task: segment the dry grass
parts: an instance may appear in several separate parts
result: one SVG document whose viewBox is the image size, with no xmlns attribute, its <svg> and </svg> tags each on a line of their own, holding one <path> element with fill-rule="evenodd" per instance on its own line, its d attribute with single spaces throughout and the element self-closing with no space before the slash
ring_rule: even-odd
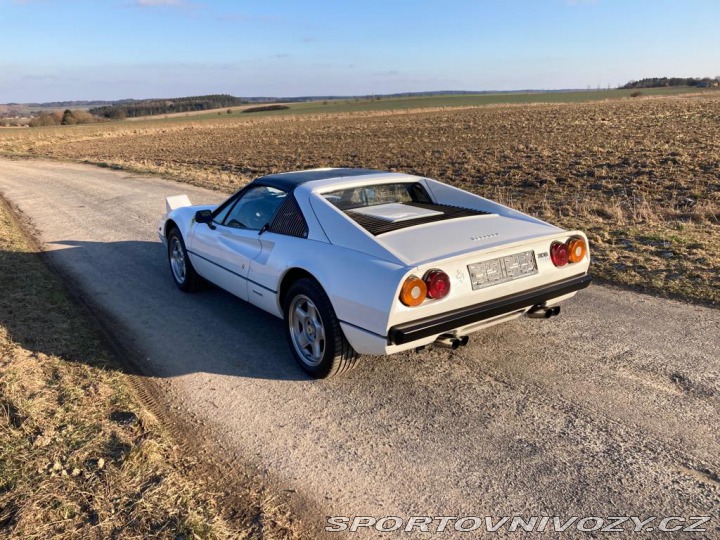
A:
<svg viewBox="0 0 720 540">
<path fill-rule="evenodd" d="M 67 538 L 169 538 L 294 538 L 295 532 L 270 521 L 278 516 L 263 516 L 262 500 L 249 501 L 247 508 L 230 508 L 193 472 L 192 456 L 183 455 L 151 412 L 141 404 L 123 372 L 117 366 L 76 306 L 68 300 L 62 287 L 25 240 L 4 206 L 0 203 L 0 537 L 30 539 Z"/>
<path fill-rule="evenodd" d="M 434 177 L 502 201 L 563 226 L 586 229 L 592 241 L 595 276 L 712 304 L 720 304 L 720 99 L 713 95 L 549 105 L 494 106 L 453 110 L 386 112 L 177 122 L 159 122 L 14 132 L 0 136 L 0 153 L 76 160 L 159 174 L 230 192 L 258 174 L 321 166 L 358 166 L 410 172 Z"/>
</svg>

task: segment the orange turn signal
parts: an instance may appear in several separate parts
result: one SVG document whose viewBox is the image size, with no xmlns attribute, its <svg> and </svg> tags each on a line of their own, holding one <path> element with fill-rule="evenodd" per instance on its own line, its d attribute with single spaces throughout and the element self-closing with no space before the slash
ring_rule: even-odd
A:
<svg viewBox="0 0 720 540">
<path fill-rule="evenodd" d="M 400 294 L 400 299 L 403 304 L 407 306 L 412 307 L 419 305 L 425 300 L 427 293 L 427 286 L 423 280 L 415 276 L 410 276 L 405 281 L 402 286 Z"/>
<path fill-rule="evenodd" d="M 569 240 L 568 242 L 569 258 L 570 262 L 576 263 L 581 261 L 585 256 L 587 252 L 587 245 L 584 239 L 579 237 L 576 237 Z"/>
</svg>

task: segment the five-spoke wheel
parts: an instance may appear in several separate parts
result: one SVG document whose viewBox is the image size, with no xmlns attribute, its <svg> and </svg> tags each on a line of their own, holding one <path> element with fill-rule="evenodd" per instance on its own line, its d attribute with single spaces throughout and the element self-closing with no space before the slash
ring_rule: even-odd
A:
<svg viewBox="0 0 720 540">
<path fill-rule="evenodd" d="M 289 324 L 293 345 L 297 353 L 308 366 L 315 367 L 319 365 L 322 360 L 325 351 L 326 337 L 323 322 L 314 303 L 306 295 L 299 294 L 293 298 L 289 311 Z"/>
<path fill-rule="evenodd" d="M 171 271 L 174 281 L 179 289 L 188 292 L 195 290 L 198 286 L 201 278 L 196 273 L 188 256 L 182 236 L 177 228 L 173 228 L 168 234 L 168 259 Z"/>
<path fill-rule="evenodd" d="M 176 282 L 180 284 L 184 283 L 186 278 L 186 273 L 185 254 L 182 248 L 179 236 L 174 236 L 170 242 L 170 263 L 173 276 Z"/>
<path fill-rule="evenodd" d="M 314 377 L 325 378 L 334 376 L 350 369 L 354 366 L 359 355 L 355 352 L 345 338 L 329 299 L 324 291 L 316 281 L 310 278 L 303 278 L 292 284 L 285 298 L 285 309 L 286 333 L 293 355 L 301 367 Z"/>
</svg>

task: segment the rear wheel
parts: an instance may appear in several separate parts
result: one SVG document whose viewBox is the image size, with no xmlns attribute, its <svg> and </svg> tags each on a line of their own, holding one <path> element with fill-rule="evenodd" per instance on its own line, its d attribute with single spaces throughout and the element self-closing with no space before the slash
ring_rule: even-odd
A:
<svg viewBox="0 0 720 540">
<path fill-rule="evenodd" d="M 356 365 L 359 356 L 346 340 L 328 297 L 324 291 L 315 280 L 304 278 L 295 282 L 289 289 L 285 303 L 285 323 L 286 335 L 293 355 L 298 363 L 307 373 L 317 378 L 329 378 L 350 370 Z"/>
<path fill-rule="evenodd" d="M 200 283 L 200 276 L 196 273 L 188 256 L 182 236 L 177 228 L 173 228 L 168 235 L 168 259 L 172 276 L 177 287 L 184 292 L 191 292 L 197 289 Z"/>
</svg>

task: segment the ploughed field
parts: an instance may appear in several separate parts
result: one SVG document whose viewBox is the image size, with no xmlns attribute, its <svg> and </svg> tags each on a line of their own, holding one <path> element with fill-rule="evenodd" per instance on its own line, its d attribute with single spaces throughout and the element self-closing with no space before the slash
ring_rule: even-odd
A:
<svg viewBox="0 0 720 540">
<path fill-rule="evenodd" d="M 494 199 L 567 228 L 581 228 L 589 234 L 593 259 L 592 274 L 604 279 L 716 305 L 720 304 L 720 93 L 702 96 L 628 99 L 602 102 L 503 106 L 253 118 L 223 118 L 203 120 L 137 122 L 0 132 L 0 154 L 68 159 L 163 174 L 195 184 L 232 192 L 256 175 L 304 168 L 353 166 L 392 170 L 430 176 Z"/>
</svg>

